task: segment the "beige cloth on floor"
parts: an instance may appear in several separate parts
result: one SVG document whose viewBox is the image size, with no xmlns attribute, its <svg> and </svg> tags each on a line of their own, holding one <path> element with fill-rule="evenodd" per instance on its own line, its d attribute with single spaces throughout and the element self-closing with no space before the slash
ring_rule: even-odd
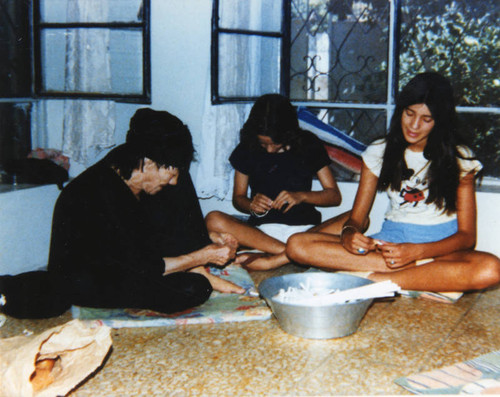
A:
<svg viewBox="0 0 500 397">
<path fill-rule="evenodd" d="M 45 331 L 37 335 L 17 336 L 0 340 L 0 396 L 34 396 L 38 397 L 63 396 L 67 394 L 101 365 L 112 345 L 111 334 L 111 328 L 96 322 L 86 323 L 79 320 L 73 320 L 65 324 Z M 36 392 L 30 379 L 35 370 L 35 363 L 45 359 L 56 359 L 55 364 L 51 372 L 51 383 Z"/>
</svg>

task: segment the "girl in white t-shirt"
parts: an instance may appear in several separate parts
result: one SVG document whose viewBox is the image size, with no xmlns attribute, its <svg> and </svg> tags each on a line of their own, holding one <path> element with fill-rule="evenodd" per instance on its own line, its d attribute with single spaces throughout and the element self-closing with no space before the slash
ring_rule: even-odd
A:
<svg viewBox="0 0 500 397">
<path fill-rule="evenodd" d="M 475 179 L 482 166 L 458 134 L 452 88 L 447 79 L 436 73 L 422 73 L 413 78 L 404 88 L 399 96 L 387 136 L 372 143 L 363 154 L 363 166 L 359 186 L 350 218 L 345 222 L 340 235 L 333 234 L 338 228 L 336 222 L 326 221 L 317 233 L 302 233 L 292 236 L 287 242 L 286 255 L 296 262 L 321 268 L 371 272 L 366 276 L 375 281 L 390 279 L 406 290 L 447 291 L 461 291 L 482 289 L 500 282 L 500 260 L 494 255 L 473 250 L 476 243 L 476 220 Z M 390 206 L 380 233 L 367 237 L 361 232 L 367 221 L 377 191 L 388 191 Z"/>
</svg>

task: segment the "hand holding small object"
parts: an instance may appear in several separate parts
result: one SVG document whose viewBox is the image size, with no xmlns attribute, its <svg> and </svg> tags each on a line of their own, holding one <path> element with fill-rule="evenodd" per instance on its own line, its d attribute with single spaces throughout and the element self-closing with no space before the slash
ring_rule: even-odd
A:
<svg viewBox="0 0 500 397">
<path fill-rule="evenodd" d="M 371 238 L 363 235 L 354 225 L 344 225 L 340 234 L 341 244 L 349 251 L 354 254 L 366 255 L 367 253 L 375 248 L 373 242 Z"/>
<path fill-rule="evenodd" d="M 281 191 L 272 203 L 272 207 L 285 213 L 295 206 L 303 201 L 303 198 L 300 192 Z"/>
<path fill-rule="evenodd" d="M 266 215 L 272 207 L 273 201 L 263 194 L 257 193 L 250 202 L 249 211 L 253 216 L 258 217 L 262 217 Z"/>
</svg>

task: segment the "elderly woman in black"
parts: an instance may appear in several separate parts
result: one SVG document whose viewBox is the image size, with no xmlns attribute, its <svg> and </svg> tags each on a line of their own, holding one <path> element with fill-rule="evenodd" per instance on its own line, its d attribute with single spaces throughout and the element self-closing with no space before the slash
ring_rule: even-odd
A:
<svg viewBox="0 0 500 397">
<path fill-rule="evenodd" d="M 73 304 L 81 306 L 108 308 L 144 308 L 169 313 L 200 305 L 208 299 L 213 289 L 223 292 L 243 293 L 243 288 L 207 273 L 204 264 L 224 265 L 235 256 L 236 246 L 229 235 L 212 233 L 209 240 L 207 231 L 201 227 L 197 238 L 195 233 L 190 236 L 190 253 L 172 247 L 185 245 L 185 237 L 178 227 L 179 219 L 170 224 L 162 212 L 174 214 L 176 202 L 190 203 L 190 208 L 181 208 L 177 213 L 188 218 L 200 212 L 199 205 L 192 189 L 168 192 L 186 174 L 193 156 L 192 140 L 188 128 L 177 118 L 166 112 L 141 109 L 132 118 L 126 143 L 115 148 L 103 159 L 82 173 L 63 189 L 54 210 L 48 272 L 34 272 L 1 280 L 0 292 L 6 296 L 5 313 L 20 317 L 45 317 L 59 314 Z M 16 284 L 33 285 L 22 298 L 15 290 Z M 31 296 L 31 307 L 25 302 L 33 293 L 38 296 Z M 166 191 L 167 195 L 152 198 L 162 191 Z M 190 197 L 178 198 L 184 192 L 189 192 Z M 198 223 L 204 224 L 201 215 Z"/>
</svg>

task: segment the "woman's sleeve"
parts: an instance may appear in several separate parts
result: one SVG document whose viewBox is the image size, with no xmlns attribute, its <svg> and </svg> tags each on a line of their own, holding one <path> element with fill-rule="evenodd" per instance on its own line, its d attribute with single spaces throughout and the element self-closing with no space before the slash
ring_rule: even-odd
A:
<svg viewBox="0 0 500 397">
<path fill-rule="evenodd" d="M 483 166 L 479 160 L 475 156 L 475 155 L 471 149 L 465 146 L 459 146 L 458 151 L 461 157 L 458 157 L 458 162 L 460 169 L 460 176 L 461 178 L 470 173 L 472 173 L 475 175 L 482 170 Z"/>
<path fill-rule="evenodd" d="M 383 158 L 384 153 L 386 145 L 384 139 L 380 139 L 375 141 L 367 147 L 365 151 L 362 154 L 362 158 L 364 163 L 371 172 L 378 177 L 379 177 L 382 168 Z"/>
<path fill-rule="evenodd" d="M 234 169 L 246 175 L 250 175 L 252 168 L 252 164 L 251 157 L 249 151 L 240 144 L 234 149 L 229 159 L 229 160 Z"/>
<path fill-rule="evenodd" d="M 311 169 L 312 173 L 316 173 L 322 168 L 331 164 L 331 161 L 329 157 L 323 142 L 315 137 L 310 143 L 308 148 L 306 151 L 307 160 Z"/>
</svg>

